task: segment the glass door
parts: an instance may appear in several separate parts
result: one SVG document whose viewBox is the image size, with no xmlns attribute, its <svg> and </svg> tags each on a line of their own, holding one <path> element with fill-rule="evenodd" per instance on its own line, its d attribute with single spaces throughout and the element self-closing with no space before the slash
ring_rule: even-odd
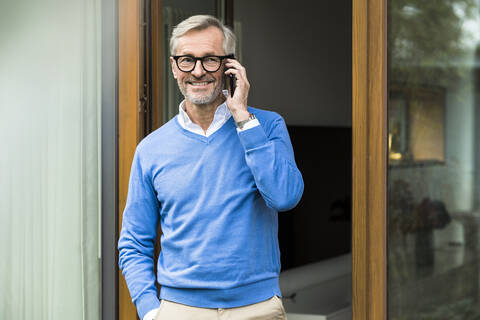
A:
<svg viewBox="0 0 480 320">
<path fill-rule="evenodd" d="M 441 0 L 437 1 L 389 0 L 388 6 L 388 214 L 388 319 L 480 319 L 479 247 L 480 205 L 480 151 L 478 139 L 480 135 L 480 68 L 480 3 L 475 0 Z"/>
</svg>

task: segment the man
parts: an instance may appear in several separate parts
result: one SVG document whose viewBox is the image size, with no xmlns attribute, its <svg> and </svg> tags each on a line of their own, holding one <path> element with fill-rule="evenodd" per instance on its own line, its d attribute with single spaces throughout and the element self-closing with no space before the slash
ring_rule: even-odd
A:
<svg viewBox="0 0 480 320">
<path fill-rule="evenodd" d="M 208 320 L 212 319 L 286 319 L 279 286 L 280 256 L 278 241 L 278 211 L 290 210 L 298 203 L 303 192 L 303 179 L 295 164 L 293 151 L 283 119 L 277 113 L 247 107 L 249 84 L 245 69 L 238 61 L 232 58 L 235 51 L 235 35 L 213 16 L 193 16 L 179 24 L 173 31 L 170 46 L 172 71 L 185 98 L 180 105 L 178 115 L 147 137 L 138 145 L 132 165 L 128 195 L 119 242 L 119 262 L 138 312 L 140 319 Z M 162 249 L 157 264 L 157 280 L 161 287 L 158 299 L 153 270 L 154 246 L 158 221 L 162 227 L 161 245 Z M 236 87 L 232 94 L 222 91 L 227 75 L 235 75 Z"/>
</svg>

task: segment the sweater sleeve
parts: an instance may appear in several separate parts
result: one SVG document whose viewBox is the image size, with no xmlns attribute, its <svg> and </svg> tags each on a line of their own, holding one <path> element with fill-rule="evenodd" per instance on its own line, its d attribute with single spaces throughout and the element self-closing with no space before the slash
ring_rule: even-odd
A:
<svg viewBox="0 0 480 320">
<path fill-rule="evenodd" d="M 158 218 L 159 204 L 149 175 L 142 166 L 138 147 L 133 160 L 130 176 L 127 200 L 123 214 L 122 227 L 118 244 L 119 254 L 119 266 L 124 276 L 128 286 L 132 300 L 136 307 L 141 320 L 148 311 L 159 307 L 160 303 L 155 285 L 154 262 L 154 247 L 158 222 Z"/>
<path fill-rule="evenodd" d="M 253 174 L 257 187 L 268 206 L 278 211 L 286 211 L 295 207 L 300 200 L 303 193 L 304 185 L 302 176 L 295 163 L 293 149 L 284 120 L 277 115 L 268 134 L 265 132 L 264 125 L 257 126 L 238 133 L 241 142 L 245 150 L 247 164 L 250 168 Z"/>
</svg>

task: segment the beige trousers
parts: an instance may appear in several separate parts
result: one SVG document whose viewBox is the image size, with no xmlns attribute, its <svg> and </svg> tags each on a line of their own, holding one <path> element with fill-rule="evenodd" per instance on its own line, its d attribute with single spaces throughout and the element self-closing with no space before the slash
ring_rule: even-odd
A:
<svg viewBox="0 0 480 320">
<path fill-rule="evenodd" d="M 193 307 L 165 300 L 162 300 L 155 320 L 287 320 L 286 314 L 281 299 L 277 296 L 273 296 L 272 298 L 255 304 L 240 307 L 230 308 L 219 308 L 217 309 Z"/>
</svg>

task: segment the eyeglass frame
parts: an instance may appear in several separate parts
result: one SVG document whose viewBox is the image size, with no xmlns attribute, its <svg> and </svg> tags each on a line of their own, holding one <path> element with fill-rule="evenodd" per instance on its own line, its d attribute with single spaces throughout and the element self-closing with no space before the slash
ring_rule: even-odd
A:
<svg viewBox="0 0 480 320">
<path fill-rule="evenodd" d="M 197 57 L 190 55 L 182 55 L 172 56 L 173 60 L 174 59 L 179 70 L 186 73 L 191 72 L 194 70 L 197 64 L 197 61 L 200 61 L 202 67 L 206 72 L 211 73 L 217 72 L 221 67 L 222 65 L 223 60 L 228 58 L 230 59 L 234 59 L 234 54 L 230 54 L 228 55 L 219 56 L 215 55 L 208 55 L 201 57 Z M 215 57 L 220 59 L 220 61 L 219 65 L 217 69 L 213 71 L 210 71 L 206 69 L 203 63 L 203 59 L 207 58 L 208 57 Z M 181 69 L 178 63 L 178 59 L 182 58 L 183 57 L 189 57 L 193 59 L 194 63 L 192 69 L 188 71 L 185 71 Z"/>
</svg>

